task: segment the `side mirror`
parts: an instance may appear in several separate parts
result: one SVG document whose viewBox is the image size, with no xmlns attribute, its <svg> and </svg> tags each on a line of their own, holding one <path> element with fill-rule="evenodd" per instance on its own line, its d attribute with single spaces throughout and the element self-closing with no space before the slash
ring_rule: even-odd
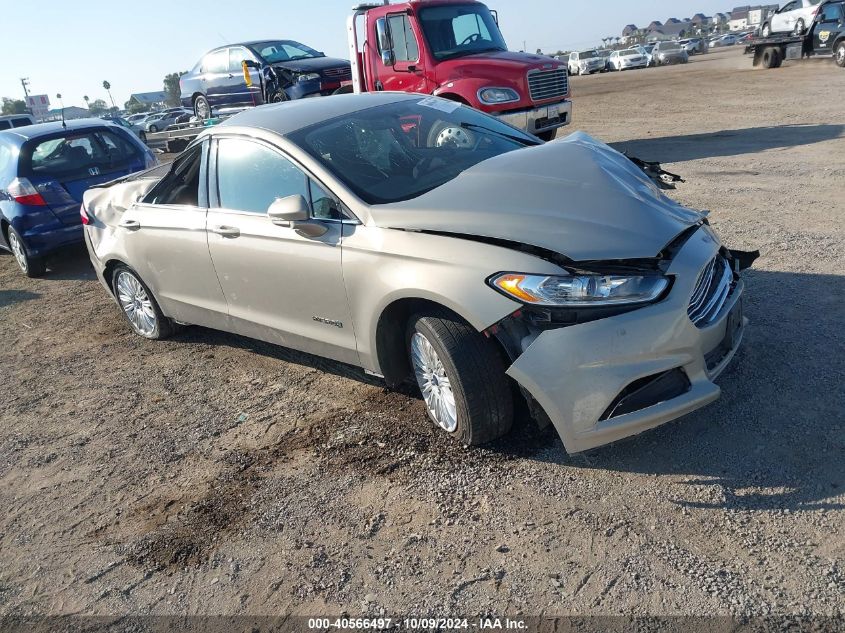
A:
<svg viewBox="0 0 845 633">
<path fill-rule="evenodd" d="M 380 51 L 382 51 L 381 56 L 382 61 L 385 66 L 395 66 L 395 58 L 390 31 L 386 18 L 382 18 L 376 21 L 377 37 Z"/>
<path fill-rule="evenodd" d="M 260 69 L 260 64 L 257 62 L 253 60 L 244 60 L 243 63 L 245 66 L 249 68 Z"/>
<path fill-rule="evenodd" d="M 395 56 L 393 50 L 382 50 L 382 61 L 383 65 L 388 66 L 395 66 Z"/>
<path fill-rule="evenodd" d="M 308 203 L 301 194 L 275 199 L 268 209 L 267 214 L 273 224 L 282 227 L 291 228 L 304 237 L 315 238 L 322 236 L 328 231 L 328 227 L 318 221 L 310 221 L 310 209 Z"/>
<path fill-rule="evenodd" d="M 498 11 L 494 10 L 490 10 L 490 12 L 497 26 L 499 25 Z"/>
<path fill-rule="evenodd" d="M 267 214 L 273 224 L 285 227 L 291 227 L 293 223 L 308 220 L 310 216 L 310 210 L 306 201 L 302 195 L 295 195 L 282 198 L 278 198 L 272 203 L 268 209 Z"/>
</svg>

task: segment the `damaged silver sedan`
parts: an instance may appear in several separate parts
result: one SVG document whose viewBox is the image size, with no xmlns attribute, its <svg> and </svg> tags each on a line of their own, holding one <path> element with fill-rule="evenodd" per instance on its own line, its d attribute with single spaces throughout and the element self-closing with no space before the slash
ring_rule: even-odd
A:
<svg viewBox="0 0 845 633">
<path fill-rule="evenodd" d="M 482 444 L 509 432 L 516 398 L 524 397 L 538 422 L 554 425 L 569 452 L 581 451 L 650 429 L 708 404 L 720 395 L 714 380 L 735 354 L 745 329 L 740 272 L 754 257 L 724 248 L 701 212 L 674 203 L 636 163 L 583 133 L 545 144 L 482 113 L 445 100 L 400 93 L 343 96 L 255 108 L 201 134 L 165 174 L 147 173 L 87 193 L 82 210 L 87 245 L 97 273 L 137 334 L 154 340 L 169 335 L 176 324 L 194 324 L 240 334 L 359 366 L 395 385 L 415 379 L 432 421 L 463 444 Z"/>
</svg>

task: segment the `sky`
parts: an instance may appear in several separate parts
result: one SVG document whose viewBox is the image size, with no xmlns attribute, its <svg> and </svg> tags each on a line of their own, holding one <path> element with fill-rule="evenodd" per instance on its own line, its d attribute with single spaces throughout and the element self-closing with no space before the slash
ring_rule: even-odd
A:
<svg viewBox="0 0 845 633">
<path fill-rule="evenodd" d="M 76 2 L 45 0 L 34 4 L 20 0 L 0 0 L 4 27 L 0 43 L 0 97 L 23 98 L 21 77 L 29 77 L 30 94 L 48 94 L 54 107 L 58 105 L 55 95 L 61 92 L 65 106 L 85 106 L 83 95 L 110 102 L 101 82 L 109 80 L 115 102 L 120 108 L 132 93 L 162 90 L 163 77 L 170 72 L 189 70 L 208 49 L 224 44 L 253 39 L 274 38 L 298 40 L 331 56 L 346 58 L 346 19 L 357 0 L 239 0 L 233 3 L 192 0 L 146 0 L 136 3 L 95 0 Z M 652 21 L 729 11 L 734 6 L 723 0 L 487 0 L 486 5 L 498 11 L 501 28 L 510 49 L 551 52 L 600 45 L 602 36 L 619 36 L 627 23 L 645 26 Z"/>
</svg>

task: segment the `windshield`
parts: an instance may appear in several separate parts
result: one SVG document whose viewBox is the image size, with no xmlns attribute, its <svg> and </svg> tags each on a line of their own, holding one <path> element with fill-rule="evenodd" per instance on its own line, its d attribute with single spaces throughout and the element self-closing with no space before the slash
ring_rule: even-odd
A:
<svg viewBox="0 0 845 633">
<path fill-rule="evenodd" d="M 268 63 L 275 63 L 291 61 L 301 59 L 324 57 L 324 54 L 296 41 L 286 40 L 269 41 L 252 44 L 251 47 Z"/>
<path fill-rule="evenodd" d="M 487 159 L 531 145 L 541 144 L 539 140 L 478 111 L 453 102 L 433 97 L 422 97 L 374 107 L 349 114 L 305 128 L 289 135 L 292 141 L 313 157 L 360 198 L 370 204 L 381 204 L 413 199 L 453 179 L 469 168 Z"/>
<path fill-rule="evenodd" d="M 680 48 L 678 44 L 674 43 L 661 43 L 659 47 L 661 51 L 673 51 L 680 50 Z"/>
<path fill-rule="evenodd" d="M 634 56 L 641 55 L 640 51 L 636 49 L 629 49 L 619 52 L 620 56 Z"/>
<path fill-rule="evenodd" d="M 600 57 L 597 51 L 595 50 L 590 50 L 592 51 L 587 51 L 579 53 L 579 54 L 580 59 L 588 59 Z"/>
<path fill-rule="evenodd" d="M 470 5 L 450 5 L 425 8 L 418 12 L 424 33 L 434 57 L 439 60 L 477 53 L 495 51 L 506 51 L 507 47 L 496 23 L 489 9 L 485 5 L 474 4 Z"/>
</svg>

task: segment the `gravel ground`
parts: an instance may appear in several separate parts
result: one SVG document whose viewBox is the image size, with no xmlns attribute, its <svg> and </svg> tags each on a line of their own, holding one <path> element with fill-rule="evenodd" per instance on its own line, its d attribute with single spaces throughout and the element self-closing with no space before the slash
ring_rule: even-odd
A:
<svg viewBox="0 0 845 633">
<path fill-rule="evenodd" d="M 574 78 L 575 129 L 583 129 L 642 158 L 662 160 L 688 180 L 673 195 L 691 207 L 712 209 L 712 222 L 728 245 L 764 253 L 747 277 L 747 315 L 752 322 L 742 350 L 721 380 L 721 400 L 675 423 L 586 455 L 568 456 L 557 438 L 523 423 L 507 438 L 485 449 L 463 449 L 437 434 L 415 394 L 388 392 L 357 370 L 225 334 L 192 327 L 166 343 L 134 337 L 92 274 L 83 250 L 56 259 L 43 280 L 23 279 L 9 254 L 0 254 L 0 385 L 0 591 L 0 615 L 53 614 L 529 614 L 841 615 L 845 603 L 843 386 L 845 115 L 845 71 L 819 60 L 771 71 L 754 70 L 737 49 L 695 58 L 687 66 Z"/>
</svg>

